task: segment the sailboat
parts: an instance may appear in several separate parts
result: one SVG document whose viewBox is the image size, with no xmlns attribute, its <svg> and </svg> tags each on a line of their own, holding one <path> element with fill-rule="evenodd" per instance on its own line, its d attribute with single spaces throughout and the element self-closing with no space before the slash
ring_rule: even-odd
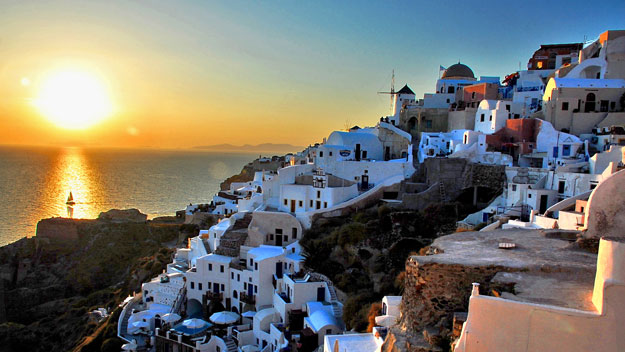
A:
<svg viewBox="0 0 625 352">
<path fill-rule="evenodd" d="M 72 192 L 70 191 L 68 198 L 66 202 L 66 203 L 68 206 L 72 206 L 76 204 L 76 203 L 73 198 Z"/>
</svg>

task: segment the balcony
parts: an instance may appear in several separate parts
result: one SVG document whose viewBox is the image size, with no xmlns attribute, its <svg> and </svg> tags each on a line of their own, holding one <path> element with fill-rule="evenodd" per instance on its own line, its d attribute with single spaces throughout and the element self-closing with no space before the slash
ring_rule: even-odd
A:
<svg viewBox="0 0 625 352">
<path fill-rule="evenodd" d="M 222 301 L 223 299 L 223 293 L 221 292 L 214 292 L 208 291 L 210 292 L 206 292 L 206 296 L 208 300 L 215 300 Z"/>
<path fill-rule="evenodd" d="M 240 301 L 246 303 L 251 304 L 255 304 L 256 302 L 256 296 L 254 295 L 249 295 L 246 293 L 241 293 L 240 296 Z"/>
</svg>

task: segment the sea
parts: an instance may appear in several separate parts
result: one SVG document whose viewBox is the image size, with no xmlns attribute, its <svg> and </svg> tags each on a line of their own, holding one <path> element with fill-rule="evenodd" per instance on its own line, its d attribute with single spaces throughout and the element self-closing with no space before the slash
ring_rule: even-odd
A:
<svg viewBox="0 0 625 352">
<path fill-rule="evenodd" d="M 0 247 L 22 238 L 35 236 L 37 223 L 40 219 L 52 217 L 96 218 L 100 212 L 115 208 L 119 209 L 136 208 L 150 217 L 173 216 L 177 210 L 182 210 L 190 203 L 205 203 L 210 201 L 224 179 L 240 172 L 243 166 L 258 157 L 258 154 L 197 151 L 178 151 L 39 147 L 12 147 L 0 146 Z M 76 204 L 70 209 L 66 204 L 70 191 Z"/>
</svg>

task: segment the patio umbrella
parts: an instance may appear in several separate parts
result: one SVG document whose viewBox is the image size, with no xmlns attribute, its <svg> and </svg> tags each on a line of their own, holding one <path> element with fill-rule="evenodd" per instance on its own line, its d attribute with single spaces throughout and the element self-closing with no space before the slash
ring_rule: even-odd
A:
<svg viewBox="0 0 625 352">
<path fill-rule="evenodd" d="M 203 327 L 208 323 L 205 321 L 201 319 L 193 318 L 192 319 L 188 319 L 184 321 L 183 321 L 182 325 L 190 329 L 198 329 Z"/>
<path fill-rule="evenodd" d="M 223 312 L 218 312 L 211 315 L 209 319 L 214 323 L 224 325 L 231 324 L 237 321 L 239 317 L 240 316 L 236 313 L 227 311 L 221 311 Z"/>
<path fill-rule="evenodd" d="M 180 315 L 179 315 L 175 313 L 166 313 L 168 314 L 164 314 L 161 318 L 161 320 L 167 323 L 172 323 L 177 321 L 181 319 Z"/>
<path fill-rule="evenodd" d="M 242 312 L 242 317 L 251 318 L 253 318 L 257 312 L 255 311 L 247 311 L 243 313 Z"/>
<path fill-rule="evenodd" d="M 126 351 L 133 351 L 137 349 L 137 344 L 133 342 L 129 343 L 127 343 L 122 345 L 121 348 Z"/>
</svg>

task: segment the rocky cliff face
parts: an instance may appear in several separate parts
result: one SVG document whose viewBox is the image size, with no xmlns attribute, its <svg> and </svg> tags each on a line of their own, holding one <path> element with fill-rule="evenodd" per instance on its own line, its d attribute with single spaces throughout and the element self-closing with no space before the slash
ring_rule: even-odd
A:
<svg viewBox="0 0 625 352">
<path fill-rule="evenodd" d="M 142 282 L 161 271 L 170 260 L 173 249 L 167 248 L 179 240 L 181 225 L 149 222 L 117 222 L 94 220 L 48 219 L 40 221 L 37 237 L 24 239 L 0 249 L 0 351 L 70 351 L 87 336 L 93 335 L 80 347 L 80 351 L 120 350 L 121 342 L 116 339 L 116 319 L 112 318 L 100 324 L 88 320 L 88 312 L 103 306 L 114 312 L 118 304 L 130 293 L 139 289 Z"/>
</svg>

